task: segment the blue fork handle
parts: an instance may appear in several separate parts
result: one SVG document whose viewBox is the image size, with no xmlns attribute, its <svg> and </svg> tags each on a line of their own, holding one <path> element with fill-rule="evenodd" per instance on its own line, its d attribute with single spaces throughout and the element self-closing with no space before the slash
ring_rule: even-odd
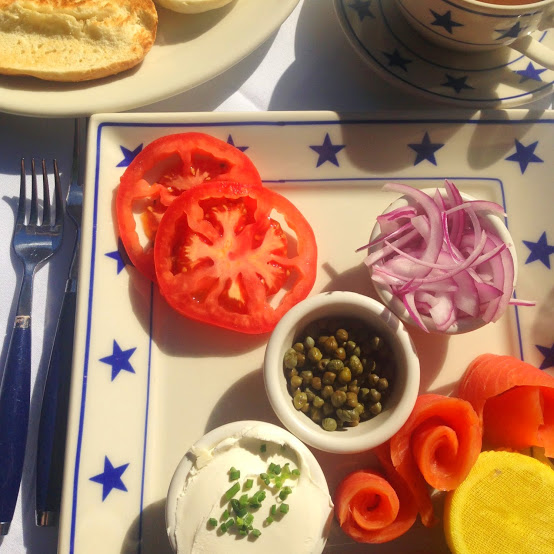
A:
<svg viewBox="0 0 554 554">
<path fill-rule="evenodd" d="M 42 401 L 37 449 L 36 498 L 36 523 L 40 526 L 56 525 L 60 507 L 66 436 L 74 334 L 76 299 L 76 283 L 70 278 L 67 282 L 49 365 Z"/>
<path fill-rule="evenodd" d="M 23 468 L 28 427 L 30 401 L 31 327 L 31 316 L 17 316 L 10 343 L 0 391 L 0 534 L 7 534 L 17 501 Z"/>
</svg>

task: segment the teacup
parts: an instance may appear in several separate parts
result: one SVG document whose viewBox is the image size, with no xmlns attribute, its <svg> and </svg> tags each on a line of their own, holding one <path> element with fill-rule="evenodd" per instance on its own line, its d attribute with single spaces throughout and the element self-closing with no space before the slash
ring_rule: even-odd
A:
<svg viewBox="0 0 554 554">
<path fill-rule="evenodd" d="M 490 50 L 507 46 L 522 53 L 532 60 L 549 69 L 554 69 L 554 52 L 529 35 L 534 31 L 548 29 L 554 26 L 554 0 L 531 1 L 527 0 L 395 0 L 411 26 L 427 39 L 443 47 L 466 52 Z"/>
</svg>

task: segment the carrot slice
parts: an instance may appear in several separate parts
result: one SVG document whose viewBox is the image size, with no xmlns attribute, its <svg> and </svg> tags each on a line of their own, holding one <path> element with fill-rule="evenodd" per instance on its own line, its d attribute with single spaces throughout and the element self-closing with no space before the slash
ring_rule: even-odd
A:
<svg viewBox="0 0 554 554">
<path fill-rule="evenodd" d="M 388 442 L 392 464 L 409 488 L 413 495 L 424 525 L 429 527 L 437 523 L 432 504 L 428 485 L 439 490 L 453 490 L 464 480 L 480 453 L 482 441 L 478 417 L 469 403 L 463 400 L 434 394 L 426 394 L 418 397 L 413 411 L 405 424 Z"/>
<path fill-rule="evenodd" d="M 476 358 L 469 366 L 459 384 L 458 396 L 470 402 L 479 416 L 485 442 L 496 448 L 501 447 L 520 449 L 532 446 L 543 447 L 547 456 L 554 457 L 554 378 L 531 365 L 511 356 L 499 356 L 491 354 L 485 354 Z"/>
<path fill-rule="evenodd" d="M 415 507 L 407 489 L 401 483 L 398 492 L 381 473 L 370 470 L 360 470 L 352 473 L 342 480 L 335 493 L 334 501 L 335 505 L 335 514 L 343 531 L 356 541 L 366 543 L 381 543 L 393 540 L 409 529 L 413 524 L 417 514 Z"/>
</svg>

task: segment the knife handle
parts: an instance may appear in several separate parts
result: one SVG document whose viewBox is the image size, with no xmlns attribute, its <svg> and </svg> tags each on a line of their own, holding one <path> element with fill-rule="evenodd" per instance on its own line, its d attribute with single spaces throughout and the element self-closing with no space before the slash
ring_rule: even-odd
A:
<svg viewBox="0 0 554 554">
<path fill-rule="evenodd" d="M 60 508 L 67 426 L 67 420 L 73 351 L 76 301 L 76 281 L 70 277 L 67 281 L 49 364 L 43 395 L 40 417 L 37 450 L 36 493 L 36 523 L 40 526 L 50 526 L 56 524 Z"/>
<path fill-rule="evenodd" d="M 29 417 L 31 362 L 31 316 L 17 316 L 10 341 L 6 364 L 0 388 L 0 536 L 8 533 L 18 497 L 24 462 Z"/>
</svg>

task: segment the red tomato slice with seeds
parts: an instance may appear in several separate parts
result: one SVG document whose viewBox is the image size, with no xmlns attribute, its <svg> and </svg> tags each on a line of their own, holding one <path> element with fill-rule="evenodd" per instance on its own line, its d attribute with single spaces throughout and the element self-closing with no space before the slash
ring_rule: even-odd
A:
<svg viewBox="0 0 554 554">
<path fill-rule="evenodd" d="M 314 233 L 306 219 L 290 201 L 276 192 L 266 188 L 235 183 L 213 182 L 192 188 L 184 193 L 169 206 L 159 226 L 154 249 L 155 268 L 160 291 L 170 305 L 183 315 L 196 320 L 245 333 L 254 334 L 269 332 L 289 309 L 308 295 L 314 284 L 316 275 L 317 248 Z"/>
<path fill-rule="evenodd" d="M 168 206 L 186 190 L 210 180 L 230 180 L 261 186 L 261 179 L 255 166 L 243 152 L 231 145 L 214 137 L 202 133 L 190 132 L 164 136 L 147 145 L 134 159 L 121 177 L 117 195 L 116 206 L 119 234 L 131 261 L 138 270 L 150 279 L 155 280 L 153 253 L 153 246 L 160 221 Z"/>
</svg>

